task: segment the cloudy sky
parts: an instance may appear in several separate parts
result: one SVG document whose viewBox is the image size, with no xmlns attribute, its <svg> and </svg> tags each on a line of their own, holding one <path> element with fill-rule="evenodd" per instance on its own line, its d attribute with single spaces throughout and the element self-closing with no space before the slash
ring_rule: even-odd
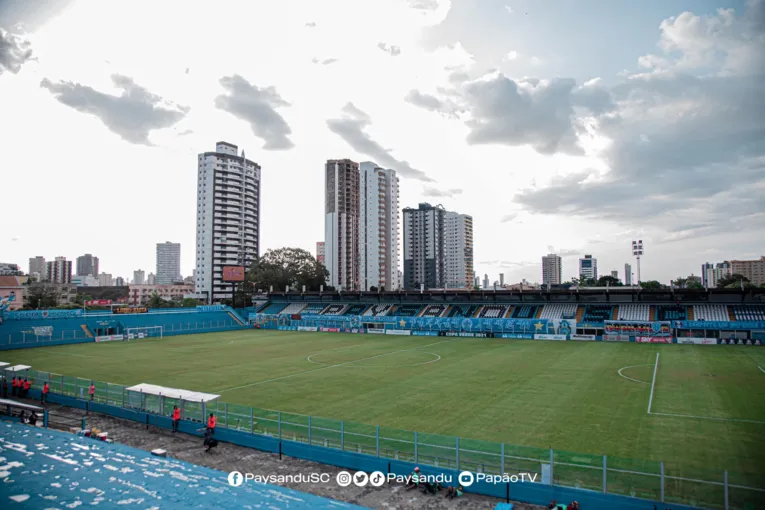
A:
<svg viewBox="0 0 765 510">
<path fill-rule="evenodd" d="M 0 122 L 3 224 L 0 228 L 0 260 L 26 265 L 32 255 L 75 257 L 87 252 L 100 256 L 102 270 L 126 277 L 139 268 L 155 271 L 155 242 L 182 242 L 182 273 L 189 276 L 194 265 L 196 156 L 222 139 L 238 145 L 262 167 L 262 248 L 297 246 L 314 251 L 315 241 L 323 239 L 323 163 L 332 157 L 368 161 L 399 171 L 402 207 L 426 200 L 474 217 L 476 271 L 494 278 L 503 271 L 507 281 L 541 280 L 540 257 L 551 250 L 564 256 L 564 278 L 575 276 L 580 254 L 593 253 L 603 274 L 631 260 L 630 240 L 644 239 L 643 281 L 698 274 L 702 262 L 765 255 L 765 3 L 761 0 L 652 0 L 643 2 L 494 0 L 277 0 L 203 2 L 134 0 L 0 0 Z"/>
</svg>

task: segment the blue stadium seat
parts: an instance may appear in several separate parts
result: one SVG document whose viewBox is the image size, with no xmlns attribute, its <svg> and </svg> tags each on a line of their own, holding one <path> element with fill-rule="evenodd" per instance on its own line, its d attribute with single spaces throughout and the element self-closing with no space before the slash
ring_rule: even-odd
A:
<svg viewBox="0 0 765 510">
<path fill-rule="evenodd" d="M 538 305 L 521 305 L 523 306 L 516 307 L 513 313 L 513 318 L 526 319 L 530 319 L 535 318 L 537 312 L 539 307 Z"/>
<path fill-rule="evenodd" d="M 657 305 L 656 309 L 657 313 L 656 318 L 660 321 L 672 321 L 677 320 L 682 321 L 687 320 L 687 307 L 680 305 Z"/>
<path fill-rule="evenodd" d="M 613 312 L 613 305 L 586 305 L 582 319 L 582 323 L 595 324 L 601 324 L 605 321 L 612 320 Z"/>
<path fill-rule="evenodd" d="M 465 318 L 473 317 L 481 305 L 452 305 L 452 307 L 448 314 L 448 317 L 467 317 Z"/>
<path fill-rule="evenodd" d="M 404 304 L 396 307 L 396 309 L 390 314 L 394 316 L 407 317 L 411 317 L 416 316 L 422 307 L 422 305 L 416 305 Z"/>
</svg>

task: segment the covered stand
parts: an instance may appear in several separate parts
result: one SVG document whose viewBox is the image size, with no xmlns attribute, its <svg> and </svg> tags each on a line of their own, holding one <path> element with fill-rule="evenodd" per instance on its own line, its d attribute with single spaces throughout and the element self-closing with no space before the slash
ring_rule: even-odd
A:
<svg viewBox="0 0 765 510">
<path fill-rule="evenodd" d="M 175 404 L 181 409 L 181 419 L 205 422 L 206 409 L 208 404 L 218 399 L 219 395 L 205 393 L 166 387 L 146 383 L 143 383 L 125 388 L 125 402 L 127 406 L 147 411 L 155 414 L 170 415 Z"/>
</svg>

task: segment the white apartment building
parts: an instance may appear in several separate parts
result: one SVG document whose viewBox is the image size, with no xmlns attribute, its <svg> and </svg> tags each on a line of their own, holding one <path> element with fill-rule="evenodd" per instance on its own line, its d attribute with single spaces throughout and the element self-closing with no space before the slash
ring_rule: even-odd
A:
<svg viewBox="0 0 765 510">
<path fill-rule="evenodd" d="M 556 254 L 549 254 L 542 257 L 542 282 L 546 285 L 558 285 L 562 283 L 562 258 Z"/>
<path fill-rule="evenodd" d="M 579 275 L 584 278 L 598 280 L 597 259 L 592 257 L 592 255 L 586 254 L 584 257 L 579 259 Z"/>
<path fill-rule="evenodd" d="M 329 273 L 329 284 L 337 290 L 348 291 L 359 289 L 359 270 L 360 260 L 359 239 L 359 203 L 360 199 L 359 186 L 360 173 L 359 164 L 348 159 L 326 161 L 325 169 L 325 266 Z"/>
<path fill-rule="evenodd" d="M 147 305 L 153 294 L 157 294 L 166 301 L 175 300 L 182 300 L 185 296 L 194 292 L 194 284 L 151 285 L 146 284 L 144 285 L 129 285 L 128 296 L 128 304 L 133 305 Z"/>
<path fill-rule="evenodd" d="M 258 164 L 246 158 L 244 150 L 239 157 L 237 146 L 226 142 L 217 142 L 215 151 L 198 154 L 195 295 L 210 303 L 232 298 L 232 284 L 223 281 L 223 266 L 244 266 L 247 270 L 259 256 L 261 168 Z M 156 283 L 162 283 L 158 274 Z"/>
<path fill-rule="evenodd" d="M 63 284 L 67 284 L 71 283 L 72 271 L 72 261 L 67 261 L 65 257 L 56 257 L 54 261 L 47 262 L 46 275 L 46 279 L 52 283 Z"/>
<path fill-rule="evenodd" d="M 150 285 L 155 285 L 156 283 L 156 277 L 153 272 L 148 274 L 146 283 Z"/>
<path fill-rule="evenodd" d="M 47 267 L 45 258 L 41 256 L 37 256 L 29 259 L 29 275 L 35 277 L 38 281 L 45 280 Z"/>
<path fill-rule="evenodd" d="M 99 286 L 111 286 L 113 285 L 113 281 L 112 274 L 102 272 L 98 277 Z"/>
<path fill-rule="evenodd" d="M 399 180 L 394 170 L 384 169 L 371 162 L 360 163 L 359 196 L 359 290 L 367 291 L 373 286 L 379 289 L 398 290 L 399 286 L 398 276 L 399 256 L 399 217 L 398 212 Z"/>
<path fill-rule="evenodd" d="M 632 284 L 632 268 L 631 264 L 627 263 L 625 263 L 624 270 L 624 285 L 629 286 L 633 285 Z"/>
<path fill-rule="evenodd" d="M 139 270 L 135 270 L 133 273 L 133 284 L 138 285 L 146 284 L 145 283 L 145 271 L 140 269 Z"/>
<path fill-rule="evenodd" d="M 444 214 L 444 226 L 445 284 L 446 288 L 461 289 L 468 289 L 472 287 L 472 283 L 474 271 L 473 264 L 473 220 L 471 216 L 448 211 Z"/>
<path fill-rule="evenodd" d="M 167 241 L 164 243 L 158 243 L 156 247 L 156 280 L 157 284 L 169 284 L 177 282 L 181 280 L 180 266 L 181 254 L 181 247 L 180 243 L 174 243 Z"/>
<path fill-rule="evenodd" d="M 715 288 L 719 280 L 730 277 L 734 272 L 733 263 L 726 261 L 717 264 L 707 263 L 703 264 L 701 270 L 701 283 L 706 288 Z"/>
</svg>

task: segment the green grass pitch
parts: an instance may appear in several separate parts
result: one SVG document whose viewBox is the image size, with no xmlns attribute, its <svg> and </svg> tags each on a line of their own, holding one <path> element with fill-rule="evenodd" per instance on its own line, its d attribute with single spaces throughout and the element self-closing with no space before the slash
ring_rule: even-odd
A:
<svg viewBox="0 0 765 510">
<path fill-rule="evenodd" d="M 625 465 L 637 470 L 640 463 L 627 460 L 665 461 L 668 474 L 696 475 L 711 472 L 722 481 L 722 470 L 729 470 L 743 486 L 765 470 L 765 348 L 754 346 L 707 346 L 388 336 L 250 330 L 142 340 L 28 349 L 2 353 L 5 362 L 28 364 L 39 370 L 126 385 L 143 382 L 219 394 L 225 402 L 363 424 L 435 434 L 588 454 L 609 456 L 611 465 Z M 659 359 L 649 415 L 648 411 L 657 352 Z"/>
</svg>

